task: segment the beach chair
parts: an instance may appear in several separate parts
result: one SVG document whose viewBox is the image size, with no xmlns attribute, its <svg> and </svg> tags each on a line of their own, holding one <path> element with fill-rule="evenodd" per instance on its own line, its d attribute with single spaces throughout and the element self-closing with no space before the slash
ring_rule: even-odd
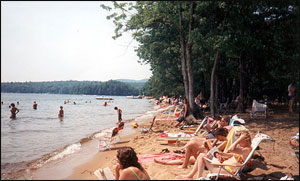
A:
<svg viewBox="0 0 300 181">
<path fill-rule="evenodd" d="M 99 141 L 98 146 L 99 151 L 104 151 L 108 149 L 109 149 L 110 151 L 113 146 L 113 144 L 117 143 L 120 139 L 120 137 L 118 133 L 119 133 L 119 128 L 114 127 L 112 131 L 112 132 L 111 136 L 106 136 L 102 137 Z"/>
<path fill-rule="evenodd" d="M 142 128 L 141 131 L 141 133 L 147 133 L 153 130 L 152 129 L 152 128 L 155 122 L 156 117 L 155 115 L 149 128 L 149 129 Z"/>
<path fill-rule="evenodd" d="M 248 156 L 242 164 L 238 165 L 229 165 L 218 163 L 214 163 L 212 162 L 211 164 L 221 167 L 220 168 L 218 173 L 211 174 L 211 176 L 216 176 L 216 180 L 220 177 L 225 177 L 230 178 L 228 177 L 234 178 L 238 180 L 242 179 L 240 177 L 240 175 L 242 170 L 247 164 L 249 160 L 250 160 L 259 144 L 263 141 L 274 141 L 271 137 L 265 134 L 261 133 L 258 132 L 254 138 L 252 140 L 252 145 L 251 143 L 252 150 L 249 154 Z M 234 172 L 232 173 L 226 169 L 225 168 L 226 166 L 237 167 L 239 168 Z M 228 174 L 220 174 L 221 169 L 222 169 L 226 170 Z"/>
<path fill-rule="evenodd" d="M 182 132 L 178 133 L 179 134 L 175 134 L 161 133 L 167 135 L 165 136 L 156 138 L 156 141 L 168 141 L 168 143 L 173 143 L 179 141 L 189 141 L 191 139 L 201 131 L 202 128 L 203 130 L 203 125 L 208 123 L 210 126 L 214 126 L 216 123 L 215 121 L 211 121 L 210 123 L 210 117 L 206 116 L 202 121 L 200 125 L 198 127 L 194 132 L 190 134 Z M 203 136 L 205 133 L 209 133 L 205 130 L 200 134 L 198 134 Z"/>
<path fill-rule="evenodd" d="M 266 119 L 267 115 L 267 105 L 265 104 L 260 103 L 255 100 L 253 100 L 252 107 L 250 114 L 250 118 L 252 119 L 257 118 L 262 118 Z"/>
</svg>

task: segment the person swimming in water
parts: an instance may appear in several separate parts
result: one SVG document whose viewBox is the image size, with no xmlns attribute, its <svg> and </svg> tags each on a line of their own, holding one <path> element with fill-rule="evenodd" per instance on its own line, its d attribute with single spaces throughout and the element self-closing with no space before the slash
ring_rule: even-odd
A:
<svg viewBox="0 0 300 181">
<path fill-rule="evenodd" d="M 14 103 L 11 103 L 10 108 L 11 114 L 10 118 L 14 119 L 15 117 L 16 119 L 16 115 L 19 111 L 20 110 L 16 108 Z"/>
<path fill-rule="evenodd" d="M 60 108 L 58 116 L 60 118 L 64 117 L 64 115 L 63 106 L 60 106 Z"/>
<path fill-rule="evenodd" d="M 37 109 L 37 104 L 35 100 L 33 104 L 33 109 Z"/>
</svg>

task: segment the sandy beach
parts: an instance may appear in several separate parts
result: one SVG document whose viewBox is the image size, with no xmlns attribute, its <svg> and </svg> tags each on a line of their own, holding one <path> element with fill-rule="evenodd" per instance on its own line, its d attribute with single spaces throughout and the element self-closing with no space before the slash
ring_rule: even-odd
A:
<svg viewBox="0 0 300 181">
<path fill-rule="evenodd" d="M 246 123 L 245 125 L 250 131 L 252 139 L 258 131 L 266 134 L 272 137 L 276 141 L 272 142 L 271 141 L 259 143 L 259 149 L 255 151 L 252 162 L 252 170 L 242 175 L 242 179 L 247 179 L 251 178 L 257 180 L 266 180 L 264 179 L 278 180 L 285 176 L 293 177 L 294 179 L 299 180 L 299 160 L 296 156 L 296 153 L 299 154 L 299 150 L 295 150 L 290 146 L 289 141 L 290 137 L 295 136 L 299 131 L 299 113 L 289 114 L 287 113 L 286 108 L 274 108 L 269 116 L 265 119 L 250 120 L 249 112 L 238 114 L 238 116 L 244 119 Z M 172 153 L 176 150 L 180 150 L 185 145 L 186 141 L 182 141 L 175 143 L 167 143 L 167 141 L 156 141 L 157 134 L 162 131 L 168 131 L 171 133 L 177 133 L 181 131 L 177 128 L 174 128 L 176 121 L 156 121 L 153 127 L 153 131 L 149 133 L 140 133 L 139 128 L 136 129 L 136 133 L 130 136 L 122 137 L 119 143 L 115 144 L 112 150 L 98 152 L 94 158 L 88 162 L 81 165 L 74 170 L 72 175 L 64 179 L 67 180 L 95 180 L 99 179 L 92 173 L 97 169 L 102 168 L 109 167 L 114 175 L 114 166 L 117 162 L 116 157 L 117 149 L 125 146 L 129 146 L 134 148 L 137 154 L 142 154 L 159 153 L 166 148 Z M 182 175 L 187 174 L 192 169 L 193 165 L 189 165 L 187 169 L 179 169 L 177 165 L 163 165 L 152 162 L 142 164 L 149 174 L 151 179 L 156 180 L 175 180 L 184 179 Z M 142 126 L 149 128 L 152 121 L 150 118 Z M 157 118 L 167 117 L 167 114 L 158 114 Z M 204 176 L 208 172 L 206 169 Z M 193 179 L 197 179 L 195 175 Z"/>
</svg>

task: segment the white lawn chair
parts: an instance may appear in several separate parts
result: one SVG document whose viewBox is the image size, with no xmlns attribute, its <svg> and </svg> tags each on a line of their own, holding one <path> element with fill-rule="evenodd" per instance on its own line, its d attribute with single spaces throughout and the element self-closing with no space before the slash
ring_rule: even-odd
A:
<svg viewBox="0 0 300 181">
<path fill-rule="evenodd" d="M 98 143 L 98 147 L 99 151 L 104 151 L 108 149 L 111 150 L 111 149 L 115 143 L 117 143 L 120 139 L 119 133 L 119 129 L 115 127 L 112 131 L 111 136 L 105 136 L 100 139 Z"/>
<path fill-rule="evenodd" d="M 253 100 L 252 108 L 250 113 L 250 117 L 251 119 L 256 118 L 262 118 L 266 119 L 267 115 L 267 105 L 265 104 L 259 103 L 255 100 Z"/>
<path fill-rule="evenodd" d="M 217 176 L 216 179 L 217 180 L 219 176 L 225 177 L 229 177 L 234 178 L 238 180 L 240 180 L 240 174 L 242 170 L 246 165 L 253 155 L 255 151 L 259 144 L 263 141 L 274 141 L 271 137 L 265 134 L 261 133 L 258 132 L 254 138 L 253 138 L 251 146 L 252 147 L 252 151 L 250 152 L 248 156 L 245 160 L 241 165 L 235 165 L 234 166 L 239 168 L 233 173 L 231 173 L 223 167 L 228 166 L 232 166 L 234 165 L 219 164 L 212 163 L 212 164 L 220 167 L 219 171 L 217 174 L 213 173 L 212 175 L 216 175 Z M 221 169 L 222 169 L 226 170 L 228 174 L 220 174 Z M 207 178 L 206 176 L 205 178 Z M 201 179 L 200 177 L 199 179 Z"/>
</svg>

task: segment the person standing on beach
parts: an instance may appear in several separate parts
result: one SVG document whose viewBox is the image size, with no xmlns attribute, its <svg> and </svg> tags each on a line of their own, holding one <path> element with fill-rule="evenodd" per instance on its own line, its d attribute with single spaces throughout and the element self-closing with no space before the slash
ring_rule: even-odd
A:
<svg viewBox="0 0 300 181">
<path fill-rule="evenodd" d="M 293 111 L 294 96 L 295 89 L 294 82 L 292 82 L 288 87 L 288 93 L 289 107 L 289 113 L 292 113 Z"/>
<path fill-rule="evenodd" d="M 33 109 L 37 109 L 37 104 L 35 100 L 33 104 Z"/>
<path fill-rule="evenodd" d="M 103 106 L 107 106 L 107 102 L 105 101 Z"/>
<path fill-rule="evenodd" d="M 121 122 L 122 120 L 122 110 L 117 107 L 114 107 L 115 111 L 116 109 L 118 113 L 118 122 Z"/>
<path fill-rule="evenodd" d="M 64 115 L 63 106 L 60 106 L 60 108 L 58 116 L 60 118 L 64 117 Z"/>
<path fill-rule="evenodd" d="M 11 103 L 10 108 L 11 114 L 10 118 L 14 119 L 15 117 L 16 119 L 16 115 L 19 111 L 20 110 L 16 108 L 14 103 Z"/>
</svg>

